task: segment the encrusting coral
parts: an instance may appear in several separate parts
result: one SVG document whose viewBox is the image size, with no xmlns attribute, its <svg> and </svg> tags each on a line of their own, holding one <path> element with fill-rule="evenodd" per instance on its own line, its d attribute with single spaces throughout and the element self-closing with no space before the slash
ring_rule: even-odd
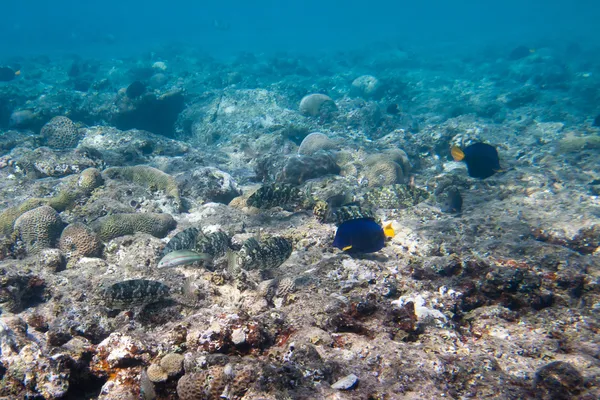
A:
<svg viewBox="0 0 600 400">
<path fill-rule="evenodd" d="M 108 241 L 114 238 L 139 232 L 146 233 L 159 238 L 163 237 L 176 226 L 176 222 L 170 214 L 149 213 L 123 213 L 119 214 L 115 214 L 103 217 L 94 222 L 93 227 L 101 241 Z"/>
<path fill-rule="evenodd" d="M 121 179 L 129 181 L 148 188 L 150 190 L 162 190 L 173 199 L 178 208 L 181 208 L 181 201 L 179 189 L 176 180 L 168 174 L 156 168 L 144 165 L 136 165 L 138 166 L 118 167 L 109 168 L 103 171 L 103 174 L 110 179 Z"/>
</svg>

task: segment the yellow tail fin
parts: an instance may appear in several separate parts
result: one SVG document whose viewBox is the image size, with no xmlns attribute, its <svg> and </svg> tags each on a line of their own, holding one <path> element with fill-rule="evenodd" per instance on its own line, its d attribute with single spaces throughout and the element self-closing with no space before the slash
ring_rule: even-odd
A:
<svg viewBox="0 0 600 400">
<path fill-rule="evenodd" d="M 383 229 L 384 233 L 384 236 L 388 238 L 393 238 L 395 235 L 395 230 L 393 229 L 392 222 L 390 222 L 386 224 Z"/>
<path fill-rule="evenodd" d="M 461 161 L 465 158 L 465 154 L 464 153 L 459 147 L 455 146 L 454 145 L 451 149 L 451 154 L 454 160 L 457 161 Z"/>
</svg>

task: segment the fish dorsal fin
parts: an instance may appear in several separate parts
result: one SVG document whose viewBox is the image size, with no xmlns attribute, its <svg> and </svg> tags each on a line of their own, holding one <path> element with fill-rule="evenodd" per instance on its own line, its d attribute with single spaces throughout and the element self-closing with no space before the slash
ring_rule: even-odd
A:
<svg viewBox="0 0 600 400">
<path fill-rule="evenodd" d="M 454 145 L 451 149 L 451 154 L 454 160 L 457 161 L 461 161 L 465 158 L 465 154 L 459 147 L 455 146 Z"/>
</svg>

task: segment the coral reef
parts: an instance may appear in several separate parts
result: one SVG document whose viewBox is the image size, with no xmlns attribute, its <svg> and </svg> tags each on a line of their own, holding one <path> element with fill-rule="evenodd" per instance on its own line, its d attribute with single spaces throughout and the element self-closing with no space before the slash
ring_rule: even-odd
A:
<svg viewBox="0 0 600 400">
<path fill-rule="evenodd" d="M 3 63 L 20 65 L 24 76 L 0 83 L 0 357 L 0 397 L 14 399 L 277 399 L 600 398 L 598 350 L 600 245 L 597 98 L 600 77 L 594 70 L 593 48 L 545 40 L 533 53 L 528 45 L 460 49 L 441 42 L 433 48 L 383 43 L 354 50 L 303 55 L 295 52 L 243 53 L 223 60 L 181 43 L 155 47 L 141 55 L 114 59 L 79 56 L 20 57 Z M 350 253 L 331 246 L 340 223 L 366 217 L 385 228 L 390 235 L 376 253 Z M 502 170 L 484 179 L 470 178 L 464 164 L 453 161 L 450 148 L 484 142 L 496 148 Z M 165 255 L 207 262 L 161 264 Z"/>
</svg>

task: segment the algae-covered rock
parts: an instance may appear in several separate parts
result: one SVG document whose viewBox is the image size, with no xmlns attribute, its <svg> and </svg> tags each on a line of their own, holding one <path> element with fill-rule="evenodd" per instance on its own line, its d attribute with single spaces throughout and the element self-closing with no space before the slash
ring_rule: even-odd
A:
<svg viewBox="0 0 600 400">
<path fill-rule="evenodd" d="M 227 204 L 234 198 L 240 195 L 241 191 L 236 182 L 230 174 L 213 167 L 200 167 L 184 173 L 178 176 L 177 180 L 180 184 L 182 192 L 186 196 L 193 198 L 200 202 L 215 202 Z"/>
<path fill-rule="evenodd" d="M 568 136 L 562 139 L 558 142 L 557 149 L 563 153 L 567 153 L 576 152 L 584 150 L 600 149 L 600 136 L 596 135 L 590 136 L 583 136 L 579 137 L 573 136 Z"/>
<path fill-rule="evenodd" d="M 11 151 L 10 156 L 17 174 L 28 178 L 37 179 L 47 177 L 62 177 L 79 173 L 87 168 L 98 167 L 102 167 L 103 162 L 96 157 L 83 151 L 56 151 L 46 147 L 31 148 L 17 147 Z"/>
<path fill-rule="evenodd" d="M 83 148 L 100 154 L 102 159 L 109 165 L 130 165 L 145 164 L 150 162 L 152 156 L 179 156 L 184 154 L 189 150 L 189 146 L 184 143 L 145 131 L 138 130 L 134 129 L 126 131 L 122 131 L 113 127 L 105 126 L 94 126 L 87 128 L 81 128 L 85 136 L 80 142 L 79 149 Z"/>
<path fill-rule="evenodd" d="M 179 189 L 175 178 L 153 167 L 142 165 L 136 165 L 138 166 L 118 167 L 109 168 L 104 171 L 104 176 L 111 179 L 121 179 L 126 180 L 147 188 L 152 191 L 159 190 L 163 191 L 171 198 L 179 209 L 181 209 L 181 201 Z"/>
<path fill-rule="evenodd" d="M 101 240 L 105 242 L 120 236 L 129 235 L 138 232 L 146 233 L 159 238 L 165 237 L 169 231 L 175 228 L 176 223 L 172 216 L 168 214 L 150 213 L 124 213 L 120 214 L 115 214 L 103 217 L 93 223 L 92 228 L 98 235 Z"/>
<path fill-rule="evenodd" d="M 333 157 L 328 154 L 315 154 L 317 155 L 305 156 L 293 156 L 288 158 L 281 172 L 278 177 L 279 181 L 292 184 L 301 184 L 310 179 L 318 178 L 327 175 L 336 174 L 340 174 L 340 168 L 336 163 Z"/>
</svg>

